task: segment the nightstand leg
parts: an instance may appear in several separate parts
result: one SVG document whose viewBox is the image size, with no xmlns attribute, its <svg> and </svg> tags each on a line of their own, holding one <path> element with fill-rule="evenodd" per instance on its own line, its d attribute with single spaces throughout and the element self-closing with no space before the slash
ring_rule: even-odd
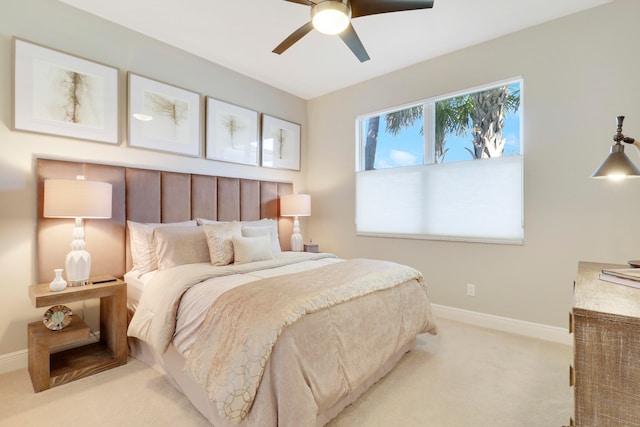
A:
<svg viewBox="0 0 640 427">
<path fill-rule="evenodd" d="M 100 339 L 112 352 L 119 364 L 126 364 L 127 360 L 128 352 L 126 337 L 126 312 L 126 288 L 119 290 L 113 295 L 101 298 L 100 309 Z"/>
<path fill-rule="evenodd" d="M 28 339 L 28 369 L 32 382 L 33 387 L 35 392 L 39 392 L 50 388 L 50 355 L 48 346 L 37 343 L 35 337 L 33 336 L 31 328 L 29 328 Z"/>
</svg>

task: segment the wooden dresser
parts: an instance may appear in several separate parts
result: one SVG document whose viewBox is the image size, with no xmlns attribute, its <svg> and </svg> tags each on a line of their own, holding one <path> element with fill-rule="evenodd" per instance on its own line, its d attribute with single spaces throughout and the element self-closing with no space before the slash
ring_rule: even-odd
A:
<svg viewBox="0 0 640 427">
<path fill-rule="evenodd" d="M 574 333 L 574 365 L 571 376 L 574 387 L 575 411 L 575 425 L 581 427 L 629 427 L 640 426 L 640 289 L 598 280 L 598 273 L 604 268 L 629 268 L 625 265 L 618 265 L 580 262 L 574 290 L 574 300 L 570 328 Z"/>
</svg>

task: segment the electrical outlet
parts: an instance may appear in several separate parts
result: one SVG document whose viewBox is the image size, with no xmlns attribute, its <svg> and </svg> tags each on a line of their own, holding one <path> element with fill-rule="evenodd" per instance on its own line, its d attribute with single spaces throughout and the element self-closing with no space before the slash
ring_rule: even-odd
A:
<svg viewBox="0 0 640 427">
<path fill-rule="evenodd" d="M 476 294 L 475 284 L 469 283 L 467 285 L 467 295 L 470 296 L 475 296 Z"/>
</svg>

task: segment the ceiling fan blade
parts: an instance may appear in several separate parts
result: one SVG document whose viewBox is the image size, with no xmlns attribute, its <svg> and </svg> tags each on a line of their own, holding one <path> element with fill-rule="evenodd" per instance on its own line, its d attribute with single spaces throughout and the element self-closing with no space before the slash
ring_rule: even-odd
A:
<svg viewBox="0 0 640 427">
<path fill-rule="evenodd" d="M 434 0 L 351 0 L 352 18 L 376 14 L 404 11 L 433 8 Z"/>
<path fill-rule="evenodd" d="M 314 28 L 312 22 L 309 22 L 299 28 L 290 35 L 273 50 L 272 52 L 277 54 L 281 54 L 289 48 L 307 34 Z"/>
<path fill-rule="evenodd" d="M 361 62 L 367 62 L 370 58 L 357 34 L 350 22 L 349 25 L 339 36 Z"/>
<path fill-rule="evenodd" d="M 290 2 L 304 5 L 311 6 L 315 5 L 315 3 L 311 1 L 307 0 L 284 0 Z"/>
</svg>

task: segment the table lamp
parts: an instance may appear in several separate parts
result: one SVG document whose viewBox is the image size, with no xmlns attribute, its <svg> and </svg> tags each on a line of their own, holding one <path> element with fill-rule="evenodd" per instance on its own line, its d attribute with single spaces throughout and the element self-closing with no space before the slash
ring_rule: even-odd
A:
<svg viewBox="0 0 640 427">
<path fill-rule="evenodd" d="M 112 185 L 109 183 L 93 181 L 86 181 L 81 175 L 74 179 L 48 179 L 44 181 L 44 202 L 43 217 L 48 218 L 75 218 L 75 225 L 72 235 L 71 251 L 67 254 L 65 264 L 67 281 L 69 286 L 81 286 L 89 283 L 91 264 L 91 256 L 85 249 L 83 219 L 111 218 L 112 204 Z"/>
<path fill-rule="evenodd" d="M 291 194 L 280 197 L 280 208 L 281 216 L 293 216 L 294 218 L 293 233 L 291 237 L 291 251 L 302 251 L 303 247 L 302 237 L 300 233 L 300 227 L 298 217 L 311 215 L 311 206 L 310 195 L 306 194 Z"/>
<path fill-rule="evenodd" d="M 624 147 L 621 142 L 633 145 L 640 151 L 640 141 L 634 139 L 623 134 L 622 129 L 623 123 L 625 116 L 617 116 L 617 130 L 613 137 L 615 144 L 611 146 L 610 154 L 605 160 L 594 172 L 590 177 L 599 179 L 606 178 L 612 180 L 620 180 L 630 178 L 640 178 L 640 171 L 626 155 L 624 152 Z M 632 268 L 640 268 L 640 260 L 627 261 Z"/>
</svg>

